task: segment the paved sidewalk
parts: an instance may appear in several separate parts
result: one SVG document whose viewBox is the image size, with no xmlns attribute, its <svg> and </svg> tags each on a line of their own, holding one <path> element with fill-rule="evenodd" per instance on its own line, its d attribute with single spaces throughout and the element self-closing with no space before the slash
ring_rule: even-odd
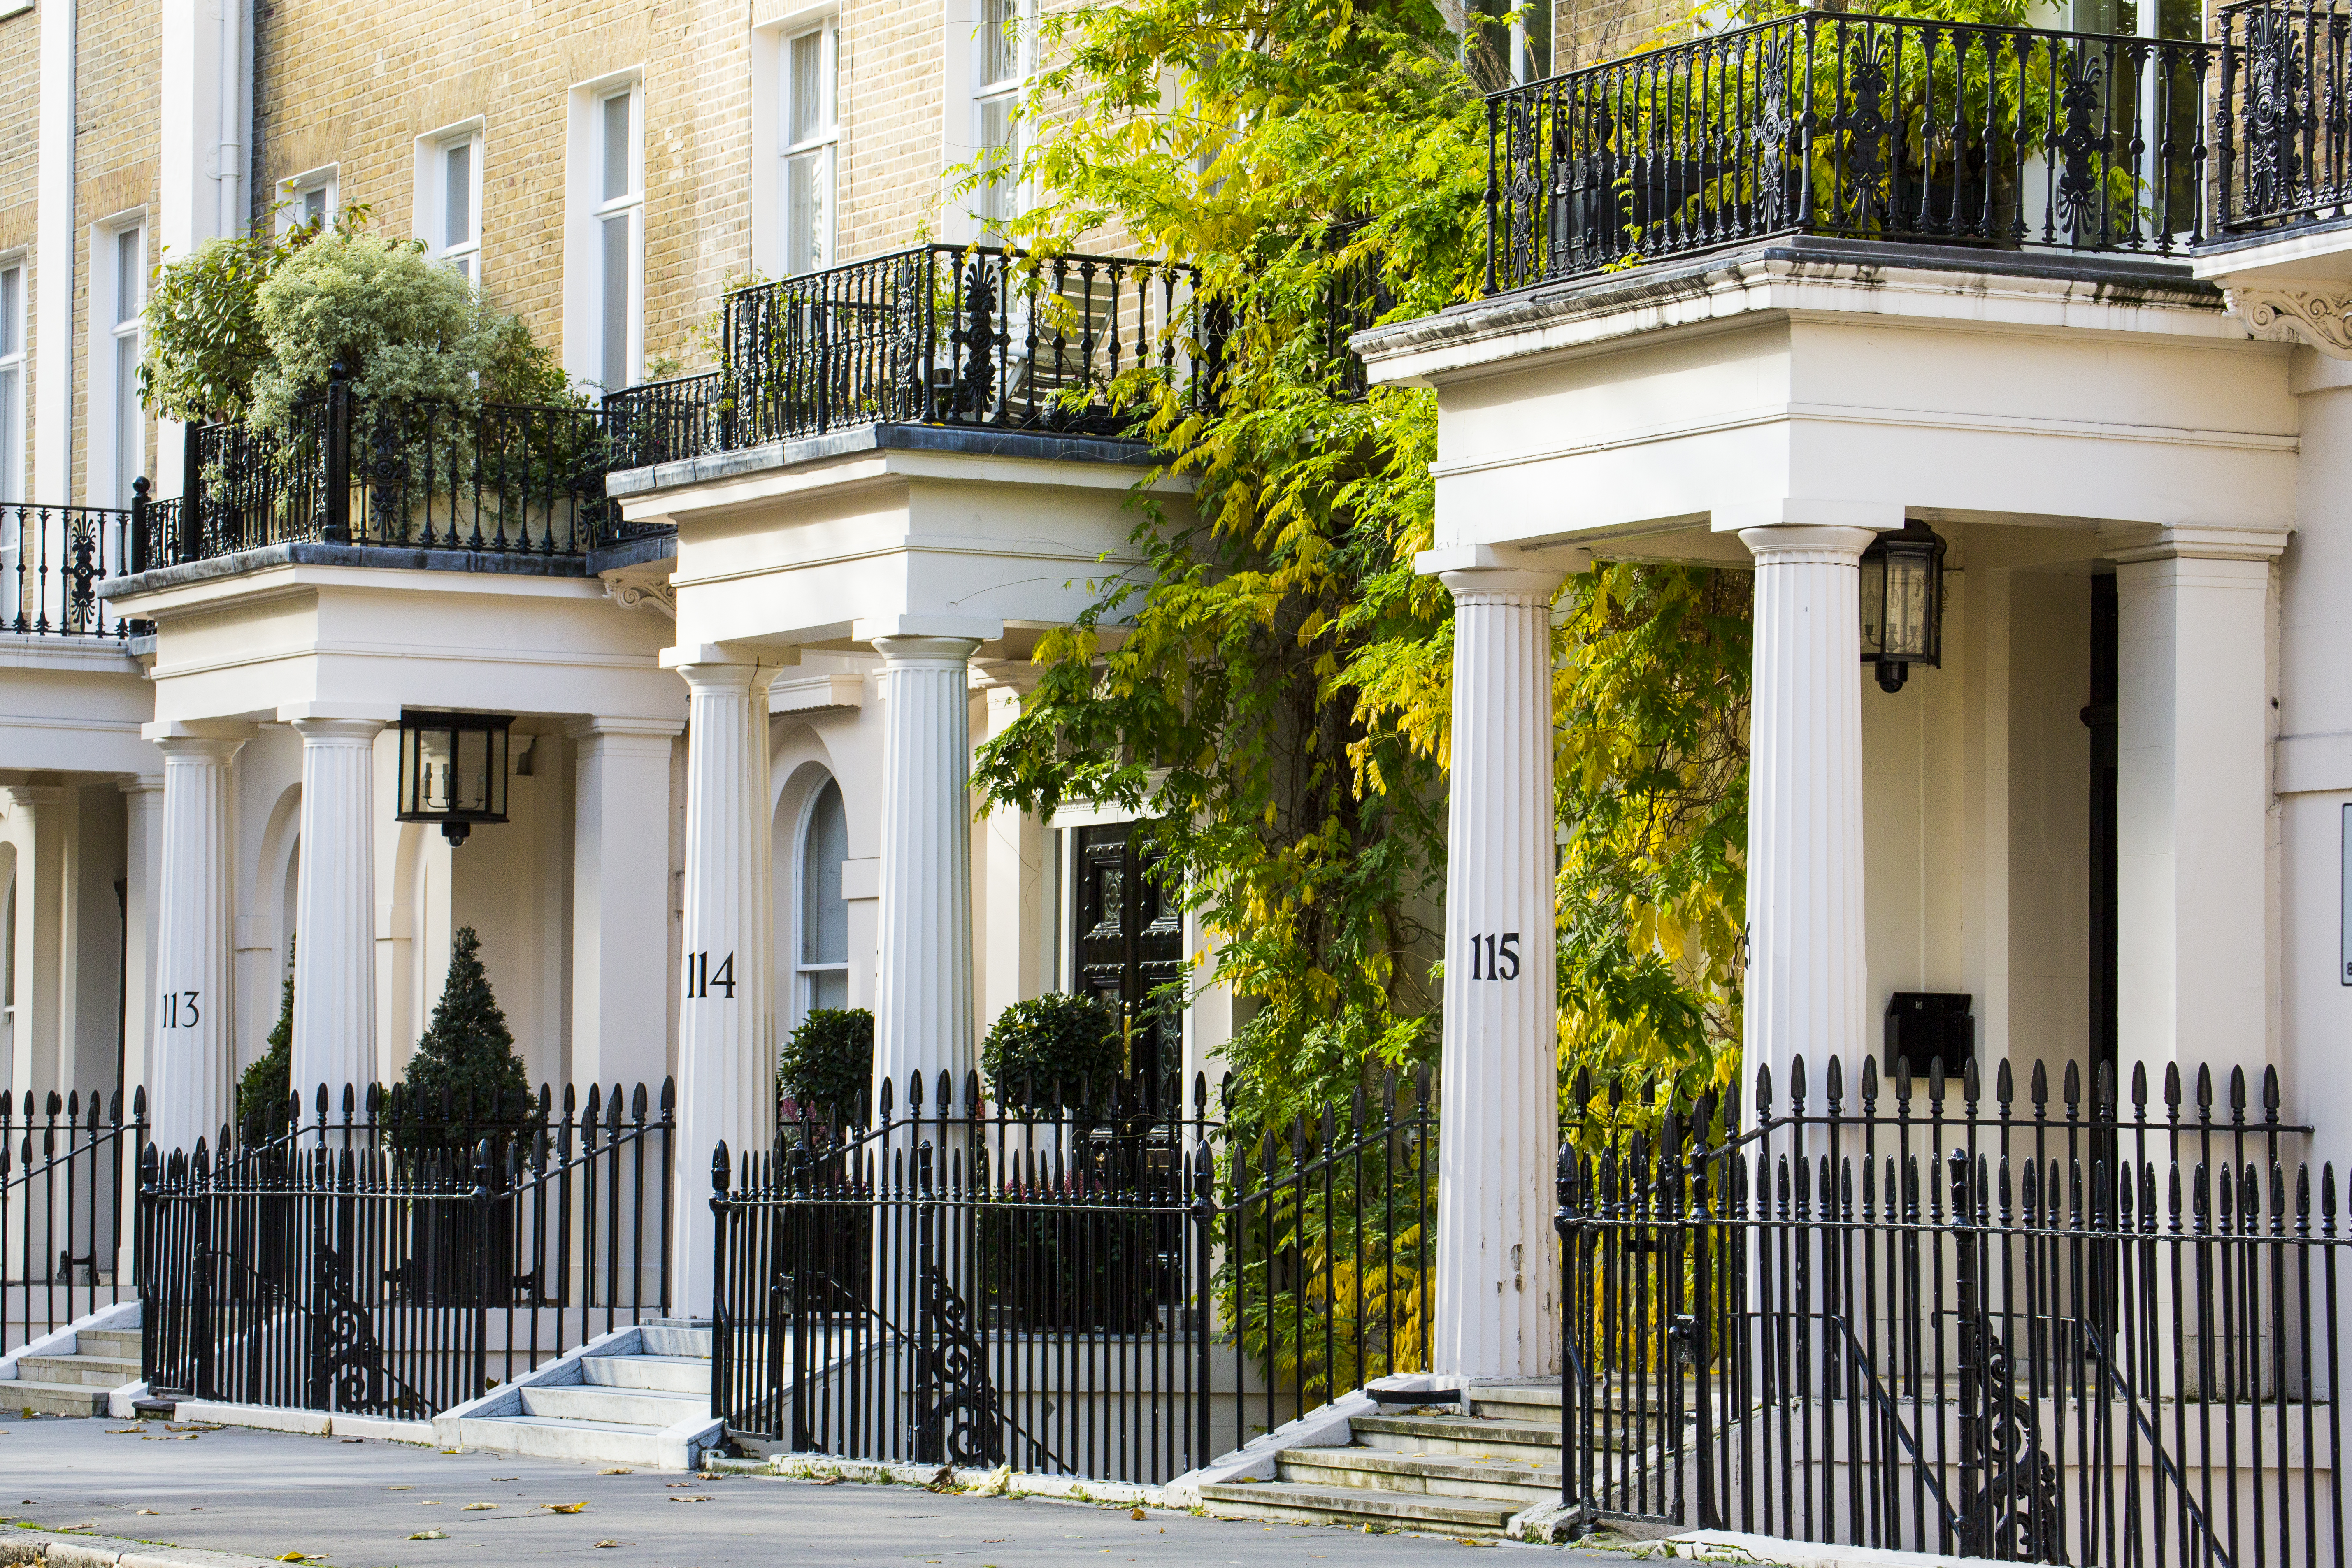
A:
<svg viewBox="0 0 2352 1568">
<path fill-rule="evenodd" d="M 601 1474 L 593 1465 L 223 1428 L 204 1430 L 100 1420 L 0 1418 L 0 1518 L 24 1524 L 275 1558 L 292 1551 L 323 1557 L 327 1568 L 450 1568 L 562 1561 L 590 1568 L 725 1568 L 731 1564 L 1059 1564 L 1129 1563 L 1296 1568 L 1318 1563 L 1463 1567 L 1484 1552 L 1540 1552 L 1550 1562 L 1597 1562 L 1585 1554 L 1522 1546 L 1479 1546 L 1431 1538 L 1206 1519 L 1155 1509 L 1139 1522 L 1127 1510 L 1034 1500 L 932 1495 L 916 1488 L 663 1473 Z M 578 1514 L 552 1514 L 542 1504 L 587 1502 Z M 436 1529 L 446 1539 L 412 1541 L 411 1533 Z"/>
</svg>

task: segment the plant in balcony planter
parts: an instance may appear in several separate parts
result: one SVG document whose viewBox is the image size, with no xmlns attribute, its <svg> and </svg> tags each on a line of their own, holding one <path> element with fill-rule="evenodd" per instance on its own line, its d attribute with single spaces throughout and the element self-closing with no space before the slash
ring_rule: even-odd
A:
<svg viewBox="0 0 2352 1568">
<path fill-rule="evenodd" d="M 1128 1071 L 1127 1042 L 1117 1004 L 1105 999 L 1055 993 L 1015 1002 L 1000 1013 L 982 1044 L 982 1067 L 994 1100 L 1002 1106 L 1035 1110 L 1060 1109 L 1098 1111 L 1108 1103 L 1112 1085 Z"/>
<path fill-rule="evenodd" d="M 779 1055 L 778 1094 L 793 1102 L 790 1112 L 803 1121 L 838 1126 L 863 1121 L 862 1110 L 871 1089 L 875 1022 L 872 1013 L 863 1008 L 815 1008 L 807 1013 L 784 1043 Z"/>
</svg>

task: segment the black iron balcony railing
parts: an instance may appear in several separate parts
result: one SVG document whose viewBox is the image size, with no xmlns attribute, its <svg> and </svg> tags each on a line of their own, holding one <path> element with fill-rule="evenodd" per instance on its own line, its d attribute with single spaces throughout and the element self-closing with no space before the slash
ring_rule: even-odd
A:
<svg viewBox="0 0 2352 1568">
<path fill-rule="evenodd" d="M 1136 372 L 1165 377 L 1191 395 L 1207 395 L 1206 356 L 1194 323 L 1194 272 L 1185 266 L 1150 260 L 1079 256 L 1037 256 L 988 247 L 929 245 L 737 291 L 727 299 L 724 319 L 725 367 L 704 405 L 716 408 L 719 447 L 740 447 L 876 422 L 981 426 L 1115 437 L 1131 435 L 1141 410 L 1121 395 L 1120 383 Z"/>
<path fill-rule="evenodd" d="M 2346 0 L 2244 0 L 2219 10 L 2215 24 L 2221 44 L 2219 203 L 2223 228 L 2241 232 L 2344 217 L 2352 205 L 2352 76 L 2347 76 L 2347 39 L 2352 39 L 2352 5 Z"/>
<path fill-rule="evenodd" d="M 428 402 L 365 402 L 338 380 L 280 431 L 264 432 L 236 425 L 205 425 L 191 434 L 177 531 L 161 545 L 164 560 L 196 560 L 289 542 L 351 543 L 541 557 L 575 557 L 596 546 L 608 511 L 604 481 L 611 465 L 603 416 L 593 409 L 489 405 L 470 411 Z"/>
<path fill-rule="evenodd" d="M 0 631 L 17 635 L 118 640 L 135 634 L 139 624 L 118 615 L 97 592 L 99 583 L 152 563 L 156 531 L 176 518 L 177 501 L 150 503 L 146 498 L 147 480 L 138 479 L 133 505 L 127 509 L 0 501 Z"/>
<path fill-rule="evenodd" d="M 2207 126 L 2220 47 L 2203 43 L 1978 26 L 1810 10 L 1507 90 L 1490 98 L 1489 292 L 1788 234 L 2165 256 L 2198 243 L 2204 236 L 2203 181 L 2213 140 Z"/>
</svg>

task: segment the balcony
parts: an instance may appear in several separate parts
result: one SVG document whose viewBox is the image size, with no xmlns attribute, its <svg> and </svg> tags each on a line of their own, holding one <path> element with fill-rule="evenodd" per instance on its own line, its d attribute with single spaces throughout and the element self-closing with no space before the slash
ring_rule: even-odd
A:
<svg viewBox="0 0 2352 1568">
<path fill-rule="evenodd" d="M 100 582 L 143 568 L 154 560 L 148 541 L 176 527 L 177 501 L 149 503 L 142 480 L 131 509 L 0 502 L 0 632 L 22 637 L 121 643 L 140 631 L 140 624 L 117 614 L 97 592 Z"/>
<path fill-rule="evenodd" d="M 110 522 L 123 542 L 93 556 L 105 577 L 291 543 L 361 547 L 424 562 L 436 552 L 459 552 L 477 569 L 593 572 L 598 553 L 665 531 L 628 525 L 606 493 L 607 476 L 877 423 L 1044 432 L 1137 443 L 1144 383 L 1156 376 L 1202 391 L 1191 268 L 1156 261 L 930 245 L 738 291 L 726 299 L 721 368 L 624 389 L 592 408 L 486 405 L 476 410 L 368 401 L 337 382 L 276 433 L 208 425 L 189 441 L 182 500 Z"/>
<path fill-rule="evenodd" d="M 1490 99 L 1487 289 L 1490 295 L 1794 234 L 1979 249 L 2179 258 L 2218 239 L 2344 216 L 2352 178 L 2352 101 L 2345 94 L 2348 13 L 2343 0 L 2248 0 L 2219 13 L 2214 42 L 2128 37 L 1813 10 L 1743 26 L 1497 93 Z"/>
</svg>

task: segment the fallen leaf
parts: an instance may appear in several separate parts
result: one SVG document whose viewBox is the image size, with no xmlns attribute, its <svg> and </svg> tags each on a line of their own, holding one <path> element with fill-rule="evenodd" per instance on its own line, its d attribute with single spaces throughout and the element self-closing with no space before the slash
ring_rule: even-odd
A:
<svg viewBox="0 0 2352 1568">
<path fill-rule="evenodd" d="M 139 1515 L 155 1515 L 160 1511 L 151 1509 L 142 1508 L 136 1510 Z"/>
<path fill-rule="evenodd" d="M 342 1443 L 351 1444 L 357 1444 L 363 1443 L 364 1439 L 354 1437 L 348 1437 L 341 1440 Z"/>
<path fill-rule="evenodd" d="M 415 1489 L 413 1485 L 389 1485 L 383 1489 L 401 1491 Z"/>
<path fill-rule="evenodd" d="M 602 1475 L 625 1475 L 635 1473 L 632 1469 L 625 1468 L 616 1468 L 603 1470 L 598 1473 Z"/>
<path fill-rule="evenodd" d="M 501 1482 L 516 1480 L 520 1477 L 494 1477 L 493 1480 Z"/>
<path fill-rule="evenodd" d="M 131 1427 L 106 1429 L 107 1435 L 121 1435 L 140 1433 L 142 1429 L 137 1426 Z"/>
<path fill-rule="evenodd" d="M 620 1542 L 614 1540 L 600 1540 L 593 1544 L 598 1549 L 607 1548 L 614 1548 L 620 1546 Z"/>
<path fill-rule="evenodd" d="M 446 1540 L 446 1532 L 437 1528 L 434 1528 L 410 1534 L 407 1539 L 414 1541 Z"/>
<path fill-rule="evenodd" d="M 576 1514 L 582 1512 L 587 1505 L 585 1500 L 566 1504 L 548 1503 L 541 1506 L 551 1512 L 562 1514 Z"/>
<path fill-rule="evenodd" d="M 495 1503 L 483 1501 L 478 1501 L 466 1504 L 461 1510 L 466 1511 L 490 1510 L 498 1509 L 499 1505 Z"/>
<path fill-rule="evenodd" d="M 299 1551 L 289 1551 L 278 1556 L 275 1560 L 287 1563 L 300 1563 L 316 1560 L 317 1554 L 307 1553 Z"/>
<path fill-rule="evenodd" d="M 1131 1508 L 1129 1518 L 1136 1521 L 1143 1521 L 1146 1517 L 1145 1510 L 1139 1507 Z"/>
<path fill-rule="evenodd" d="M 671 1502 L 685 1503 L 691 1503 L 712 1500 L 711 1497 L 708 1494 L 685 1497 L 676 1497 L 667 1500 Z"/>
</svg>

